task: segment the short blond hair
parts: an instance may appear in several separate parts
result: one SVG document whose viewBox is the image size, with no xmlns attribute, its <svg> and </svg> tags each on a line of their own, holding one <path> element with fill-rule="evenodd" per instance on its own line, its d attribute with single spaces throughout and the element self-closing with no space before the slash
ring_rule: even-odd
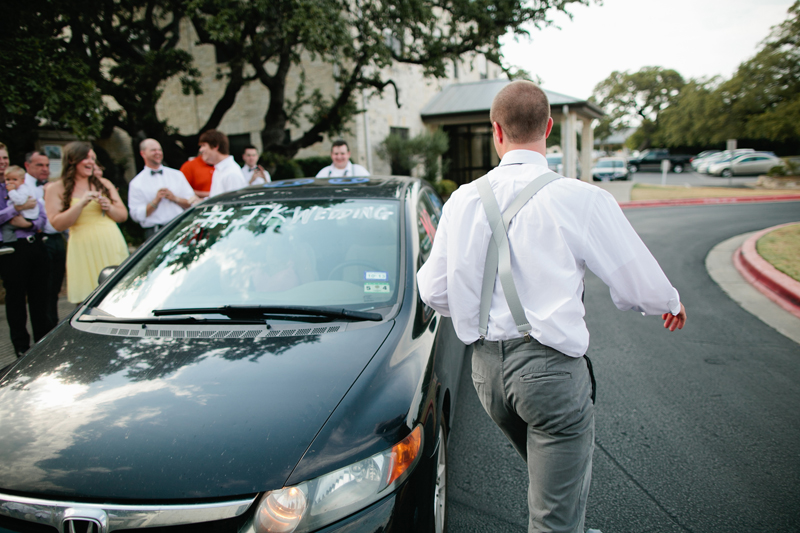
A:
<svg viewBox="0 0 800 533">
<path fill-rule="evenodd" d="M 544 91 L 537 85 L 530 81 L 518 80 L 508 84 L 494 97 L 490 112 L 490 121 L 499 123 L 507 140 L 517 144 L 524 144 L 540 140 L 545 136 L 550 115 L 550 107 L 548 99 Z"/>
<path fill-rule="evenodd" d="M 6 169 L 5 176 L 14 176 L 19 175 L 24 179 L 26 172 L 23 168 L 16 165 L 12 165 Z"/>
</svg>

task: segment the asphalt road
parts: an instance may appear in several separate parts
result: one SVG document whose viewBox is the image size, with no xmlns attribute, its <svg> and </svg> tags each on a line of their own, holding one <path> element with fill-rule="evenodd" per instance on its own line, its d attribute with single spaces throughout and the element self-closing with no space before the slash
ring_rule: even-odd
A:
<svg viewBox="0 0 800 533">
<path fill-rule="evenodd" d="M 671 186 L 683 186 L 688 185 L 694 187 L 742 187 L 749 183 L 756 183 L 758 176 L 746 176 L 726 178 L 712 176 L 705 174 L 700 174 L 693 171 L 687 171 L 679 174 L 671 173 L 667 173 L 666 181 L 666 185 Z M 662 185 L 662 174 L 659 172 L 644 172 L 640 171 L 633 174 L 633 182 L 636 183 Z"/>
<path fill-rule="evenodd" d="M 717 243 L 740 234 L 800 219 L 800 202 L 638 209 L 625 212 L 679 291 L 687 308 L 688 322 L 684 330 L 671 334 L 662 328 L 660 319 L 616 310 L 603 283 L 591 274 L 586 283 L 587 320 L 593 340 L 590 349 L 598 384 L 594 469 L 585 525 L 608 533 L 737 532 L 742 531 L 799 532 L 800 524 L 800 347 L 739 307 L 711 280 L 704 266 L 705 256 Z M 466 364 L 450 447 L 450 533 L 510 533 L 527 531 L 526 467 L 479 405 Z"/>
</svg>

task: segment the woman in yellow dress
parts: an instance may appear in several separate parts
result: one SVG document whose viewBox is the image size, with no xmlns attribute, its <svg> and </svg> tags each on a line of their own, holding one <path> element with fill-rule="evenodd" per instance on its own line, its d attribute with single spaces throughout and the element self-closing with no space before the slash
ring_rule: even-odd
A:
<svg viewBox="0 0 800 533">
<path fill-rule="evenodd" d="M 105 267 L 120 264 L 129 254 L 125 241 L 117 225 L 127 219 L 128 213 L 116 189 L 109 180 L 94 175 L 96 156 L 88 142 L 73 142 L 64 147 L 61 179 L 50 184 L 45 191 L 45 209 L 51 225 L 58 231 L 70 230 L 67 248 L 67 282 L 68 300 L 73 303 L 81 303 L 98 285 L 97 279 L 100 272 Z"/>
</svg>

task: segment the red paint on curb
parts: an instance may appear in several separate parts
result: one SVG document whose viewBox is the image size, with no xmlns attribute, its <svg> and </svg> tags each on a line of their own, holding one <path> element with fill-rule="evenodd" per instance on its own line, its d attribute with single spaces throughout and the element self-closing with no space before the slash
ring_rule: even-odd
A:
<svg viewBox="0 0 800 533">
<path fill-rule="evenodd" d="M 631 208 L 670 206 L 711 205 L 742 203 L 765 202 L 788 201 L 800 201 L 800 194 L 790 194 L 788 195 L 777 195 L 759 196 L 737 197 L 705 198 L 676 199 L 664 200 L 644 200 L 625 202 L 619 202 L 620 207 L 624 209 Z"/>
<path fill-rule="evenodd" d="M 748 238 L 734 254 L 733 261 L 735 266 L 742 276 L 763 294 L 789 312 L 800 319 L 800 283 L 776 269 L 759 255 L 756 250 L 756 241 L 767 233 L 785 226 L 798 224 L 794 222 L 765 229 Z"/>
</svg>

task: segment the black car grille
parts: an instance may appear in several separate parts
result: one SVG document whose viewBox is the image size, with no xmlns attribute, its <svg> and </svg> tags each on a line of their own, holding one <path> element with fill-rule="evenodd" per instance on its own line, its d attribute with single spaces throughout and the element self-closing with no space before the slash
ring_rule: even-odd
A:
<svg viewBox="0 0 800 533">
<path fill-rule="evenodd" d="M 199 524 L 191 524 L 172 526 L 148 528 L 115 530 L 120 533 L 136 531 L 145 531 L 148 533 L 234 533 L 238 532 L 246 518 L 241 516 L 233 518 Z M 23 533 L 60 533 L 57 529 L 53 527 L 25 521 L 0 515 L 0 532 Z"/>
<path fill-rule="evenodd" d="M 58 530 L 50 526 L 33 523 L 0 515 L 0 531 L 7 531 L 15 533 L 59 533 Z"/>
<path fill-rule="evenodd" d="M 245 515 L 228 519 L 196 524 L 191 524 L 148 528 L 115 530 L 115 533 L 123 533 L 135 531 L 145 531 L 148 533 L 237 533 L 246 520 L 248 513 L 245 513 Z"/>
</svg>

